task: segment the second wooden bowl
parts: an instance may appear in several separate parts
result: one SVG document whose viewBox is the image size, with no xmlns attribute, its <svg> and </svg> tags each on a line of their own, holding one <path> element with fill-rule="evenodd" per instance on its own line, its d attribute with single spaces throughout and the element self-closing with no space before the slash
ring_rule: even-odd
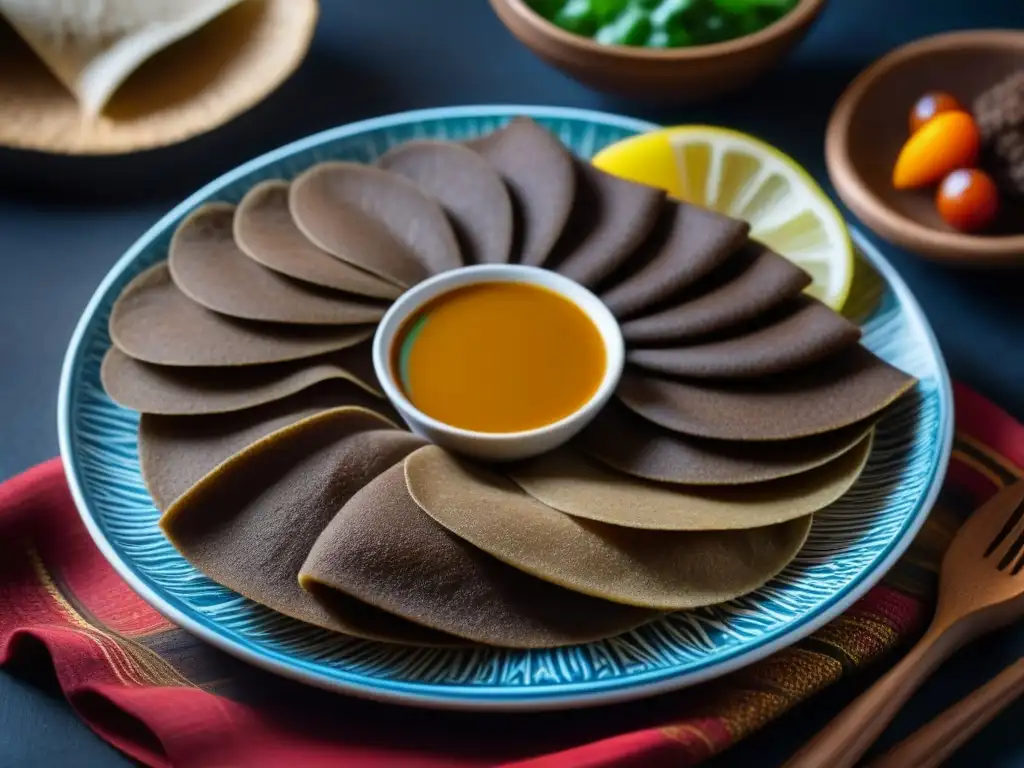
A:
<svg viewBox="0 0 1024 768">
<path fill-rule="evenodd" d="M 871 229 L 888 240 L 907 249 L 946 262 L 982 266 L 1024 264 L 1024 206 L 1004 199 L 1009 208 L 1003 217 L 1017 232 L 979 235 L 959 233 L 943 222 L 936 210 L 933 190 L 894 190 L 891 181 L 893 165 L 908 134 L 907 119 L 912 106 L 925 92 L 939 90 L 949 92 L 968 109 L 978 95 L 1024 66 L 1024 31 L 985 30 L 943 34 L 911 43 L 883 57 L 857 77 L 836 104 L 826 132 L 826 158 L 829 176 L 843 202 Z"/>
</svg>

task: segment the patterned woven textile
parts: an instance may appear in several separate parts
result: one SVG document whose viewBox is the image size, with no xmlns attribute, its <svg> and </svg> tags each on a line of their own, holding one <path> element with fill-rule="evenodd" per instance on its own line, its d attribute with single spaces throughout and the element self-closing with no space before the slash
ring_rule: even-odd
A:
<svg viewBox="0 0 1024 768">
<path fill-rule="evenodd" d="M 305 688 L 235 661 L 170 624 L 132 592 L 105 561 L 80 522 L 56 458 L 0 485 L 0 665 L 36 674 L 49 662 L 71 706 L 97 734 L 140 762 L 152 766 L 375 766 L 504 766 L 508 768 L 614 768 L 694 765 L 721 751 L 842 677 L 887 656 L 917 635 L 930 613 L 940 557 L 963 517 L 997 489 L 1024 473 L 1024 428 L 977 394 L 956 388 L 957 434 L 952 463 L 940 501 L 911 548 L 885 578 L 850 610 L 803 641 L 767 659 L 701 687 L 627 705 L 544 715 L 496 715 L 432 712 L 387 706 Z"/>
</svg>

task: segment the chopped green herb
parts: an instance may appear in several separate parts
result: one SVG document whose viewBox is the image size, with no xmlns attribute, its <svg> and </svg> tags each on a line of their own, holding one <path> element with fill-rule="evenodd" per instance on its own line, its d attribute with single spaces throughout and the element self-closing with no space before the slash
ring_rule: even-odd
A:
<svg viewBox="0 0 1024 768">
<path fill-rule="evenodd" d="M 706 12 L 707 8 L 710 4 L 707 0 L 663 0 L 651 13 L 651 21 L 654 26 L 668 31 L 675 29 L 683 29 Z"/>
<path fill-rule="evenodd" d="M 629 6 L 611 22 L 600 28 L 595 37 L 596 41 L 604 44 L 617 45 L 642 45 L 646 42 L 650 35 L 652 27 L 648 12 L 637 6 Z"/>
<path fill-rule="evenodd" d="M 591 0 L 569 0 L 562 8 L 553 19 L 554 23 L 565 30 L 582 36 L 591 37 L 598 29 L 598 22 L 591 6 Z"/>
<path fill-rule="evenodd" d="M 643 46 L 651 48 L 673 48 L 717 43 L 754 33 L 772 24 L 795 7 L 799 0 L 527 0 L 538 13 L 569 32 L 592 38 L 602 44 Z"/>
<path fill-rule="evenodd" d="M 551 20 L 559 13 L 567 0 L 532 0 L 531 5 L 536 12 L 545 18 Z"/>
<path fill-rule="evenodd" d="M 630 4 L 628 0 L 591 0 L 591 7 L 599 25 L 603 26 L 612 23 L 619 15 L 625 11 Z"/>
</svg>

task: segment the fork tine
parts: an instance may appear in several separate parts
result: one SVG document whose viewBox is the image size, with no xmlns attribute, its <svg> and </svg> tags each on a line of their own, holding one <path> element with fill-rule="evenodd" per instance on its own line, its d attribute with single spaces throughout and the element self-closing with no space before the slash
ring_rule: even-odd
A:
<svg viewBox="0 0 1024 768">
<path fill-rule="evenodd" d="M 1012 567 L 1009 572 L 1013 576 L 1024 575 L 1024 571 L 1021 570 L 1024 569 L 1024 553 L 1016 561 L 1016 562 Z M 1024 543 L 1024 539 L 1022 539 L 1022 543 Z"/>
<path fill-rule="evenodd" d="M 1006 522 L 1013 517 L 1014 512 L 1024 500 L 1024 479 L 1000 490 L 974 511 L 964 522 L 960 532 L 967 535 L 958 535 L 954 540 L 954 545 L 959 542 L 961 546 L 971 542 L 971 547 L 975 553 L 988 557 L 1001 540 L 1011 531 Z"/>
<path fill-rule="evenodd" d="M 998 562 L 996 566 L 998 570 L 1005 570 L 1016 561 L 1024 545 L 1024 532 L 1019 532 Z M 1016 567 L 1011 572 L 1016 572 Z M 1009 537 L 1006 541 L 1012 541 Z"/>
<path fill-rule="evenodd" d="M 1013 562 L 1024 545 L 1024 493 L 1020 499 L 1005 517 L 1005 522 L 999 531 L 991 541 L 985 553 L 985 557 L 990 557 L 997 562 L 997 569 L 1002 570 Z"/>
</svg>

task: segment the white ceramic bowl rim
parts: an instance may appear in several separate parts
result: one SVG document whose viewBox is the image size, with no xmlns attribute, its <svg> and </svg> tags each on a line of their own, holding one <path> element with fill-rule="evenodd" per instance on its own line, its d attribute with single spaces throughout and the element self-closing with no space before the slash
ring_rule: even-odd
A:
<svg viewBox="0 0 1024 768">
<path fill-rule="evenodd" d="M 376 375 L 387 397 L 400 412 L 411 412 L 420 421 L 432 429 L 452 435 L 492 443 L 526 439 L 551 433 L 583 418 L 591 418 L 617 387 L 624 366 L 625 350 L 623 338 L 616 319 L 600 299 L 584 286 L 560 274 L 543 268 L 516 264 L 483 264 L 466 266 L 439 274 L 415 285 L 396 299 L 379 323 L 373 339 L 372 357 Z M 534 429 L 515 432 L 483 432 L 459 428 L 435 419 L 419 409 L 405 396 L 392 371 L 391 354 L 396 337 L 409 318 L 429 301 L 452 290 L 469 285 L 490 282 L 521 282 L 548 288 L 579 307 L 594 324 L 602 339 L 606 355 L 605 369 L 601 382 L 590 398 L 571 413 L 555 422 Z"/>
</svg>

